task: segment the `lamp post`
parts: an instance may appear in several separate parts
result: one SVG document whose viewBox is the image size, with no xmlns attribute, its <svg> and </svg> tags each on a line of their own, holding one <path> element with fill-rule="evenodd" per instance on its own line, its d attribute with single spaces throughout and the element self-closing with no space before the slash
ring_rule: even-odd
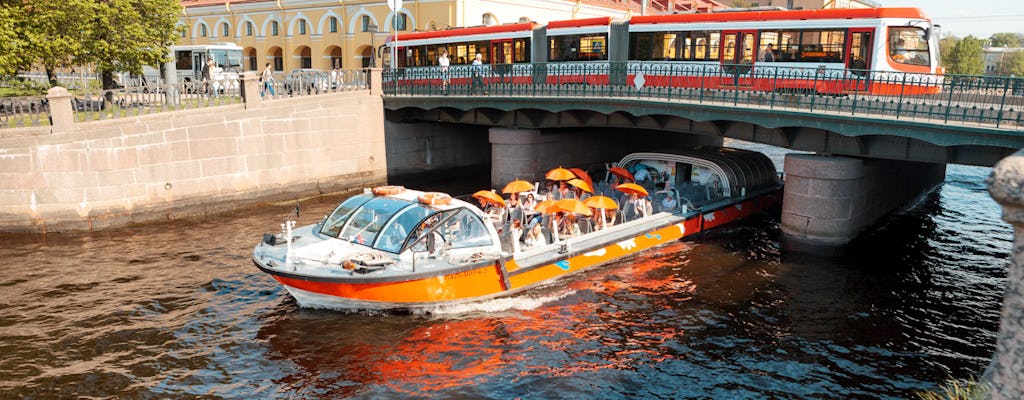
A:
<svg viewBox="0 0 1024 400">
<path fill-rule="evenodd" d="M 376 58 L 375 35 L 377 34 L 378 26 L 374 24 L 368 24 L 367 27 L 367 32 L 369 32 L 371 36 L 371 52 L 368 67 L 372 68 L 376 68 Z"/>
</svg>

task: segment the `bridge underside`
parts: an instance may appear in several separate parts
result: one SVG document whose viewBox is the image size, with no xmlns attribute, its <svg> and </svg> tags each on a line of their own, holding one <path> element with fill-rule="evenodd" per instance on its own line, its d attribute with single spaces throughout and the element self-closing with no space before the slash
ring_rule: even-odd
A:
<svg viewBox="0 0 1024 400">
<path fill-rule="evenodd" d="M 431 102 L 420 98 L 394 98 L 386 100 L 386 119 L 396 122 L 428 121 L 529 129 L 564 128 L 614 128 L 637 129 L 726 137 L 802 151 L 861 157 L 937 163 L 991 166 L 1024 146 L 1024 138 L 1015 134 L 981 127 L 958 127 L 896 119 L 863 119 L 832 113 L 813 113 L 654 102 L 640 100 L 624 102 L 620 99 L 586 99 L 586 109 L 580 109 L 579 98 L 574 105 L 563 104 L 564 100 L 543 103 L 546 99 L 530 98 L 530 108 L 511 98 L 487 98 L 488 108 L 480 108 L 479 99 L 448 98 L 446 104 L 430 107 Z"/>
</svg>

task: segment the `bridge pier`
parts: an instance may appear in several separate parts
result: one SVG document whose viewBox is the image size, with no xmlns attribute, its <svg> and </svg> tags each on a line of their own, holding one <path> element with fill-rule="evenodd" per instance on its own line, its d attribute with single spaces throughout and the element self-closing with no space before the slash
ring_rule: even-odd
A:
<svg viewBox="0 0 1024 400">
<path fill-rule="evenodd" d="M 996 350 L 990 365 L 985 373 L 985 379 L 990 385 L 992 399 L 1024 399 L 1024 380 L 1019 379 L 1024 371 L 1024 149 L 999 162 L 994 168 L 988 182 L 990 194 L 1003 208 L 1003 218 L 1014 226 L 1014 242 L 1004 298 Z"/>
<path fill-rule="evenodd" d="M 945 179 L 945 164 L 875 159 L 866 159 L 806 154 L 788 154 L 785 159 L 786 180 L 781 218 L 783 237 L 783 248 L 788 251 L 824 254 L 835 254 L 858 235 L 885 215 L 914 201 L 935 188 Z"/>
<path fill-rule="evenodd" d="M 722 136 L 671 133 L 655 131 L 608 129 L 554 129 L 548 130 L 493 127 L 488 130 L 491 147 L 491 182 L 493 187 L 499 188 L 515 178 L 534 182 L 543 181 L 545 172 L 556 167 L 578 167 L 592 172 L 602 170 L 605 162 L 617 161 L 627 154 L 638 151 L 656 151 L 675 147 L 700 145 L 721 146 L 723 142 Z M 596 180 L 602 177 L 592 176 Z"/>
</svg>

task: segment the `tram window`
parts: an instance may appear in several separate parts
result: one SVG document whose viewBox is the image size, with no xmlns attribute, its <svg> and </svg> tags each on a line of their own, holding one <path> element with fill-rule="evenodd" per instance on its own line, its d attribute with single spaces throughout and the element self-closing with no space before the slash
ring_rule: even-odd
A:
<svg viewBox="0 0 1024 400">
<path fill-rule="evenodd" d="M 524 63 L 530 61 L 530 57 L 529 42 L 525 39 L 516 39 L 514 43 L 514 62 L 519 63 Z"/>
<path fill-rule="evenodd" d="M 813 30 L 801 32 L 800 39 L 800 51 L 798 54 L 799 61 L 808 62 L 841 62 L 845 59 L 843 49 L 845 34 L 843 31 L 826 31 Z"/>
<path fill-rule="evenodd" d="M 631 33 L 630 38 L 630 54 L 629 58 L 632 60 L 646 61 L 651 59 L 652 49 L 652 43 L 653 33 L 641 32 Z"/>
<path fill-rule="evenodd" d="M 549 38 L 550 48 L 549 61 L 574 61 L 603 60 L 607 59 L 607 34 L 601 34 L 599 35 L 565 35 L 553 36 Z"/>
<path fill-rule="evenodd" d="M 928 47 L 928 43 L 925 39 L 925 32 L 922 28 L 916 27 L 889 27 L 889 54 L 891 59 L 896 62 L 904 64 L 917 65 L 930 65 L 930 55 Z"/>
</svg>

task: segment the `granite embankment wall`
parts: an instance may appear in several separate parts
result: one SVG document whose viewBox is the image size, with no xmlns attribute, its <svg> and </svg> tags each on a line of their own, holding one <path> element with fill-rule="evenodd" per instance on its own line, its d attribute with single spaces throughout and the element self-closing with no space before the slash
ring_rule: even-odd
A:
<svg viewBox="0 0 1024 400">
<path fill-rule="evenodd" d="M 243 103 L 195 110 L 176 111 L 82 123 L 70 120 L 70 105 L 61 110 L 68 97 L 62 88 L 53 88 L 50 97 L 53 127 L 13 128 L 0 131 L 0 232 L 42 232 L 91 230 L 223 211 L 258 202 L 288 199 L 382 184 L 387 180 L 383 109 L 379 89 L 362 90 Z M 257 93 L 254 80 L 246 84 L 248 93 Z"/>
</svg>

